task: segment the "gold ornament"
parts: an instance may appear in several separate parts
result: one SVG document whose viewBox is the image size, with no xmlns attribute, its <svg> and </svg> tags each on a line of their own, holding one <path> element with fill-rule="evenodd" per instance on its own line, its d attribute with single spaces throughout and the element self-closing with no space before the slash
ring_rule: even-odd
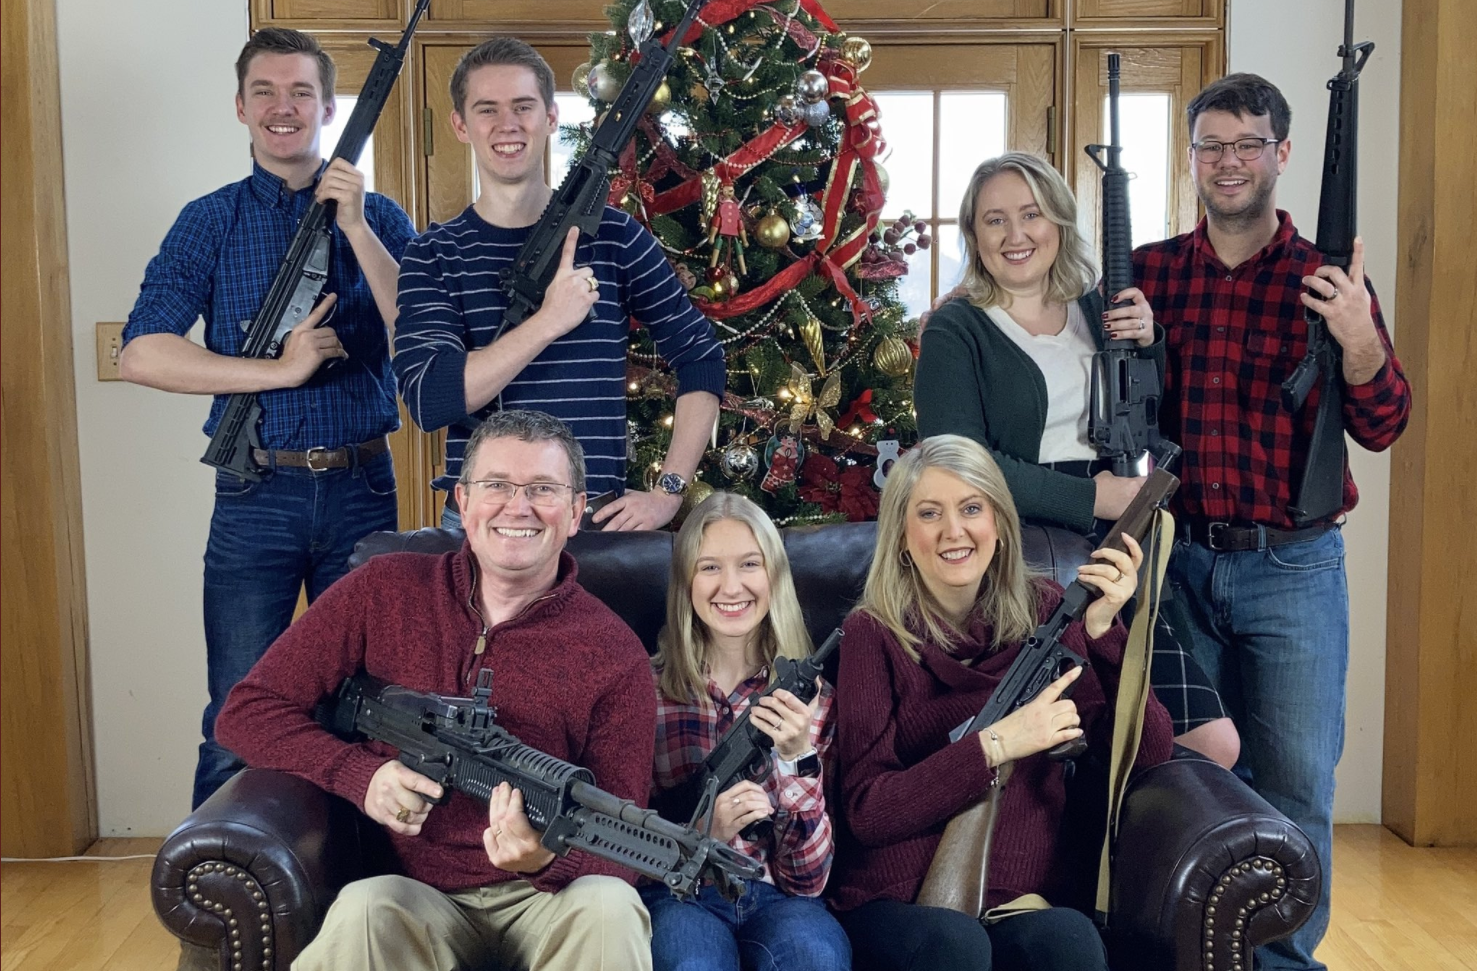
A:
<svg viewBox="0 0 1477 971">
<path fill-rule="evenodd" d="M 666 111 L 671 101 L 671 90 L 665 79 L 654 93 L 645 110 L 648 115 L 655 117 Z"/>
<path fill-rule="evenodd" d="M 872 162 L 880 188 L 885 197 L 890 188 L 890 177 L 886 169 L 880 163 Z"/>
<path fill-rule="evenodd" d="M 573 90 L 577 93 L 589 92 L 588 82 L 588 78 L 593 66 L 588 60 L 577 66 L 574 71 L 572 77 L 572 84 Z"/>
<path fill-rule="evenodd" d="M 706 103 L 709 99 L 709 90 L 705 85 L 698 81 L 694 81 L 689 89 L 689 97 L 694 103 L 701 104 Z"/>
<path fill-rule="evenodd" d="M 728 299 L 732 295 L 729 289 L 728 278 L 724 278 L 720 277 L 719 279 L 708 281 L 707 286 L 712 295 L 712 302 L 722 302 Z"/>
<path fill-rule="evenodd" d="M 858 73 L 865 71 L 870 65 L 872 61 L 872 48 L 869 42 L 860 37 L 848 37 L 841 46 L 841 57 L 852 65 Z"/>
<path fill-rule="evenodd" d="M 895 336 L 888 336 L 879 341 L 873 353 L 873 361 L 878 370 L 888 377 L 900 377 L 910 372 L 914 362 L 912 353 L 906 342 Z"/>
<path fill-rule="evenodd" d="M 695 478 L 688 486 L 684 494 L 682 503 L 677 516 L 678 519 L 684 519 L 700 504 L 714 493 L 715 489 L 712 485 Z"/>
<path fill-rule="evenodd" d="M 790 240 L 790 229 L 787 220 L 776 212 L 771 211 L 756 222 L 754 235 L 759 244 L 769 249 L 782 249 Z"/>
<path fill-rule="evenodd" d="M 835 421 L 826 409 L 834 408 L 839 404 L 841 388 L 839 372 L 832 372 L 824 383 L 819 395 L 813 393 L 810 375 L 798 365 L 791 362 L 791 377 L 787 385 L 793 401 L 790 413 L 790 426 L 798 434 L 806 419 L 813 417 L 823 440 L 828 438 L 835 425 Z"/>
<path fill-rule="evenodd" d="M 800 326 L 801 335 L 807 348 L 815 362 L 818 372 L 824 376 L 827 372 L 824 354 L 823 339 L 819 320 L 812 316 L 803 322 Z"/>
</svg>

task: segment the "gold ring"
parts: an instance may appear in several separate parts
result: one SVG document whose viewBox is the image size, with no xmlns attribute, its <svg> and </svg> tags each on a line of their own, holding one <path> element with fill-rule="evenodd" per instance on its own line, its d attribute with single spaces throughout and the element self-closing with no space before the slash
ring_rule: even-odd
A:
<svg viewBox="0 0 1477 971">
<path fill-rule="evenodd" d="M 411 817 L 412 813 L 410 809 L 402 807 L 397 813 L 395 817 L 396 821 L 402 824 L 408 823 Z"/>
<path fill-rule="evenodd" d="M 592 293 L 599 291 L 599 284 L 593 275 L 586 278 Z"/>
</svg>

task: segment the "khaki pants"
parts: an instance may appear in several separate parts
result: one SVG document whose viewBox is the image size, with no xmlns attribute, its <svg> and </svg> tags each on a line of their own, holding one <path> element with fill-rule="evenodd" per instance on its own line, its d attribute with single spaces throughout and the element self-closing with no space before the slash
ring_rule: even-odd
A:
<svg viewBox="0 0 1477 971">
<path fill-rule="evenodd" d="M 403 876 L 379 876 L 347 884 L 330 908 L 320 932 L 292 964 L 293 971 L 311 971 L 352 968 L 356 971 L 448 971 L 452 969 L 530 971 L 651 971 L 650 919 L 633 886 L 610 876 L 582 876 L 557 893 L 541 892 L 520 880 L 448 895 Z"/>
</svg>

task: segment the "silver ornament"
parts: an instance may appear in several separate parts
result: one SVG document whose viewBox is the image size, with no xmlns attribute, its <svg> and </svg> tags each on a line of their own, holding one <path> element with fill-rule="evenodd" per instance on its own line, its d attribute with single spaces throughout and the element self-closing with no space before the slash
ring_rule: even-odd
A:
<svg viewBox="0 0 1477 971">
<path fill-rule="evenodd" d="M 824 214 L 811 197 L 804 197 L 797 201 L 797 215 L 791 223 L 792 236 L 799 241 L 808 242 L 817 239 L 821 232 L 821 224 Z"/>
<path fill-rule="evenodd" d="M 796 83 L 796 91 L 801 100 L 809 104 L 821 101 L 827 97 L 829 90 L 829 82 L 825 75 L 819 71 L 811 69 L 801 74 Z"/>
<path fill-rule="evenodd" d="M 819 127 L 829 120 L 831 113 L 828 103 L 823 100 L 805 105 L 802 111 L 806 124 L 811 127 Z"/>
<path fill-rule="evenodd" d="M 609 62 L 602 60 L 591 69 L 587 78 L 587 87 L 592 97 L 601 102 L 612 103 L 618 96 L 622 86 L 622 82 L 614 76 Z"/>
<path fill-rule="evenodd" d="M 725 449 L 720 461 L 720 466 L 725 475 L 734 481 L 751 479 L 759 468 L 759 457 L 757 451 L 748 444 L 741 443 L 732 445 Z"/>
<path fill-rule="evenodd" d="M 655 21 L 653 13 L 647 0 L 644 0 L 633 10 L 629 18 L 627 27 L 628 33 L 635 45 L 639 47 L 652 35 Z"/>
<path fill-rule="evenodd" d="M 786 94 L 778 98 L 774 107 L 774 115 L 777 121 L 788 127 L 796 125 L 801 119 L 800 107 L 793 95 Z"/>
</svg>

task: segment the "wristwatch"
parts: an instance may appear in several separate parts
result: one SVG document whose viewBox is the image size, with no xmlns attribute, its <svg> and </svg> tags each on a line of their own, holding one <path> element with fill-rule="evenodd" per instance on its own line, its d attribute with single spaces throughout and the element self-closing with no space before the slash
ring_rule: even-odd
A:
<svg viewBox="0 0 1477 971">
<path fill-rule="evenodd" d="M 679 496 L 685 492 L 688 484 L 684 478 L 675 472 L 668 472 L 661 475 L 656 483 L 662 492 L 670 495 Z"/>
<path fill-rule="evenodd" d="M 778 759 L 778 764 L 782 772 L 786 774 L 809 778 L 819 777 L 821 773 L 821 766 L 818 753 L 814 748 L 804 754 L 794 761 Z"/>
</svg>

